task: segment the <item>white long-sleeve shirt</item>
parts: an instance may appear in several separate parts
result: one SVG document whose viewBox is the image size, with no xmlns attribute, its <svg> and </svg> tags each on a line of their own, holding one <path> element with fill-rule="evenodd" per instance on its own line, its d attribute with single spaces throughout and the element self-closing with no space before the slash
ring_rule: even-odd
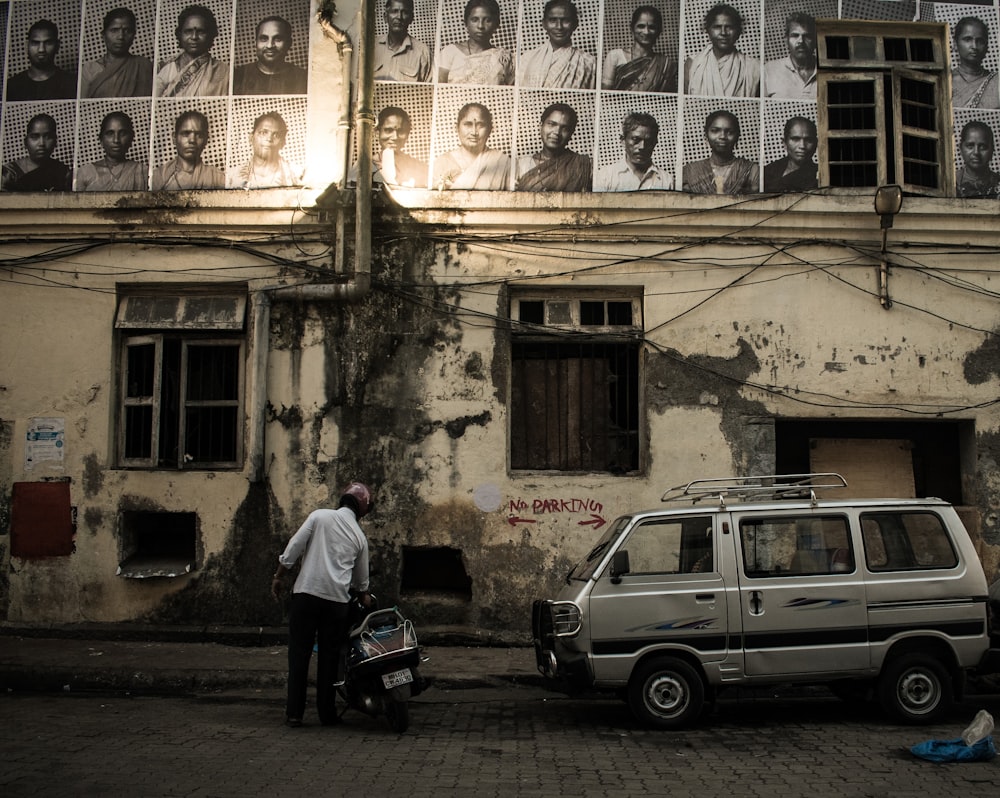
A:
<svg viewBox="0 0 1000 798">
<path fill-rule="evenodd" d="M 353 510 L 347 507 L 336 509 L 320 509 L 312 512 L 291 539 L 278 561 L 288 569 L 302 559 L 301 569 L 293 587 L 293 593 L 307 593 L 328 600 L 345 603 L 349 600 L 349 588 L 364 592 L 369 587 L 369 550 L 367 540 L 355 517 Z"/>
</svg>

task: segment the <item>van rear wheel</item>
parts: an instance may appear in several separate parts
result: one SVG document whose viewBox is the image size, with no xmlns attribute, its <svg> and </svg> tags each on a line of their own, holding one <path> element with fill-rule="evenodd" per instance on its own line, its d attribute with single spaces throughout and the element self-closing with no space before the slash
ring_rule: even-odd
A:
<svg viewBox="0 0 1000 798">
<path fill-rule="evenodd" d="M 919 653 L 909 653 L 892 660 L 884 667 L 878 683 L 877 691 L 880 702 L 884 710 L 897 721 L 910 724 L 928 724 L 940 720 L 953 703 L 953 688 L 949 672 L 941 662 L 933 657 Z"/>
<path fill-rule="evenodd" d="M 703 708 L 705 696 L 705 688 L 700 676 L 695 669 L 683 660 L 673 657 L 662 657 L 645 662 L 637 667 L 630 678 L 628 689 L 628 702 L 633 713 L 642 723 L 661 729 L 678 729 L 689 725 L 697 719 Z"/>
</svg>

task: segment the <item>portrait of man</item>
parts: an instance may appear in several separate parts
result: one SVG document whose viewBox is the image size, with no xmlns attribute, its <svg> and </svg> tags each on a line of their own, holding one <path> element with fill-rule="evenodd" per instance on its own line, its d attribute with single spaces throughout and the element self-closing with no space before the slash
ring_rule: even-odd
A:
<svg viewBox="0 0 1000 798">
<path fill-rule="evenodd" d="M 410 115 L 402 108 L 391 106 L 381 109 L 377 120 L 376 135 L 380 152 L 373 162 L 373 168 L 376 172 L 376 180 L 380 180 L 389 185 L 407 187 L 426 188 L 428 184 L 428 164 L 408 154 L 404 150 L 410 134 L 412 125 Z"/>
<path fill-rule="evenodd" d="M 56 121 L 52 116 L 43 113 L 32 116 L 27 125 L 24 143 L 27 155 L 4 164 L 0 178 L 0 188 L 5 191 L 28 192 L 55 191 L 67 191 L 71 189 L 72 174 L 69 166 L 52 157 L 58 142 Z"/>
<path fill-rule="evenodd" d="M 956 197 L 1000 199 L 1000 175 L 990 168 L 995 146 L 993 130 L 987 123 L 974 119 L 964 125 L 959 138 L 959 152 L 963 163 L 956 173 Z"/>
<path fill-rule="evenodd" d="M 591 89 L 595 88 L 596 68 L 596 57 L 592 54 L 572 46 L 572 37 L 579 24 L 578 10 L 572 0 L 548 0 L 543 9 L 542 24 L 548 40 L 540 46 L 521 55 L 518 70 L 518 83 L 523 86 L 558 88 L 578 88 Z"/>
<path fill-rule="evenodd" d="M 100 131 L 100 143 L 105 154 L 102 159 L 78 168 L 76 176 L 76 186 L 78 191 L 126 191 L 145 190 L 147 186 L 147 165 L 127 158 L 128 154 L 134 140 L 134 127 L 132 119 L 124 112 L 114 111 L 106 115 L 102 121 Z"/>
<path fill-rule="evenodd" d="M 414 20 L 414 0 L 387 0 L 384 15 L 387 31 L 385 35 L 376 38 L 374 57 L 374 75 L 376 79 L 406 82 L 426 82 L 430 80 L 431 72 L 431 58 L 429 49 L 426 44 L 409 36 L 409 29 Z"/>
<path fill-rule="evenodd" d="M 796 12 L 787 16 L 785 24 L 785 37 L 787 48 L 787 57 L 766 62 L 763 73 L 763 87 L 765 96 L 809 100 L 816 100 L 817 53 L 816 46 L 816 23 L 813 17 L 804 13 Z"/>
<path fill-rule="evenodd" d="M 707 116 L 704 127 L 704 133 L 710 149 L 709 158 L 684 164 L 682 186 L 684 191 L 692 193 L 741 195 L 759 192 L 759 168 L 757 163 L 734 155 L 740 136 L 740 123 L 735 114 L 725 110 L 717 110 Z"/>
<path fill-rule="evenodd" d="M 59 52 L 61 44 L 57 24 L 42 18 L 31 25 L 26 35 L 26 47 L 28 63 L 28 68 L 7 78 L 6 101 L 20 101 L 76 98 L 77 74 L 75 70 L 64 70 L 56 65 L 56 57 Z"/>
<path fill-rule="evenodd" d="M 207 117 L 201 112 L 192 110 L 183 113 L 176 118 L 174 129 L 174 142 L 177 153 L 176 157 L 153 169 L 152 190 L 220 189 L 225 187 L 225 174 L 219 169 L 203 162 L 202 154 L 209 141 L 209 123 Z"/>
<path fill-rule="evenodd" d="M 747 56 L 736 47 L 743 32 L 743 18 L 735 8 L 726 4 L 718 4 L 709 9 L 704 18 L 704 31 L 710 41 L 708 47 L 695 56 L 687 59 L 685 63 L 685 88 L 688 94 L 733 97 L 755 97 L 759 95 L 760 69 L 758 59 Z"/>
<path fill-rule="evenodd" d="M 624 154 L 621 159 L 598 170 L 594 187 L 596 191 L 672 190 L 674 186 L 673 176 L 665 168 L 654 163 L 654 152 L 658 143 L 659 125 L 654 117 L 645 113 L 631 112 L 623 119 L 621 139 Z"/>
<path fill-rule="evenodd" d="M 591 190 L 592 178 L 592 162 L 590 157 L 570 150 L 568 146 L 577 126 L 578 116 L 576 110 L 564 103 L 553 103 L 543 111 L 540 122 L 541 149 L 536 153 L 518 158 L 515 165 L 516 191 L 551 191 L 586 192 Z"/>
<path fill-rule="evenodd" d="M 292 25 L 281 16 L 270 16 L 261 20 L 256 27 L 255 38 L 256 61 L 236 67 L 234 74 L 234 94 L 250 95 L 306 94 L 308 78 L 306 70 L 286 61 L 292 42 Z"/>
<path fill-rule="evenodd" d="M 180 53 L 161 67 L 156 76 L 155 91 L 157 96 L 164 97 L 217 96 L 227 94 L 229 86 L 229 63 L 215 58 L 210 53 L 219 32 L 216 17 L 210 9 L 201 5 L 190 5 L 179 13 L 175 34 Z"/>
<path fill-rule="evenodd" d="M 130 52 L 136 37 L 136 16 L 129 8 L 114 8 L 106 14 L 103 21 L 102 36 L 105 52 L 100 58 L 84 64 L 81 71 L 81 98 L 137 97 L 151 95 L 154 69 L 151 59 Z"/>
<path fill-rule="evenodd" d="M 953 106 L 958 107 L 994 109 L 1000 108 L 1000 95 L 998 91 L 997 72 L 984 68 L 984 61 L 989 51 L 989 30 L 986 24 L 977 17 L 970 16 L 961 18 L 954 26 L 953 41 L 957 58 L 957 68 L 952 71 L 952 84 Z"/>
<path fill-rule="evenodd" d="M 247 162 L 231 168 L 226 175 L 226 188 L 256 189 L 263 188 L 302 185 L 303 167 L 286 160 L 281 155 L 281 151 L 285 145 L 287 137 L 287 125 L 283 117 L 277 112 L 271 111 L 257 116 L 250 134 L 251 153 Z"/>
<path fill-rule="evenodd" d="M 788 119 L 784 127 L 783 142 L 786 152 L 785 156 L 765 166 L 763 171 L 764 191 L 769 193 L 790 192 L 801 192 L 816 189 L 818 185 L 817 168 L 813 161 L 817 148 L 818 140 L 816 124 L 812 120 L 799 116 Z"/>
</svg>

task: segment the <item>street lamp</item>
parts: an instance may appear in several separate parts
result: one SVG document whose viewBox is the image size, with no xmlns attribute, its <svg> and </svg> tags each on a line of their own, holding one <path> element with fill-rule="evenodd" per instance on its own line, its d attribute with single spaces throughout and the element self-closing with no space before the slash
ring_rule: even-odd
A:
<svg viewBox="0 0 1000 798">
<path fill-rule="evenodd" d="M 895 185 L 885 185 L 877 189 L 874 200 L 874 209 L 880 219 L 882 235 L 880 252 L 881 256 L 878 276 L 880 303 L 885 310 L 891 308 L 892 303 L 888 293 L 888 285 L 889 267 L 886 257 L 887 230 L 892 227 L 895 215 L 901 210 L 903 197 L 901 186 Z"/>
</svg>

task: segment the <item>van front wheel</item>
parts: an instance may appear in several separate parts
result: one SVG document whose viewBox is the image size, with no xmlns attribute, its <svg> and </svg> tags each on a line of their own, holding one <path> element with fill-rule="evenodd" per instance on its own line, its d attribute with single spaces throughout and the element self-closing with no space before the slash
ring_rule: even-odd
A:
<svg viewBox="0 0 1000 798">
<path fill-rule="evenodd" d="M 629 682 L 628 697 L 630 708 L 637 719 L 646 724 L 661 729 L 677 729 L 690 725 L 700 714 L 704 705 L 705 693 L 704 685 L 697 671 L 683 660 L 672 657 L 662 657 L 644 663 L 635 669 Z"/>
<path fill-rule="evenodd" d="M 883 709 L 896 720 L 910 724 L 928 724 L 939 721 L 950 707 L 953 700 L 953 691 L 951 679 L 947 669 L 939 660 L 924 654 L 910 653 L 894 659 L 885 666 L 878 682 L 878 696 Z"/>
</svg>

